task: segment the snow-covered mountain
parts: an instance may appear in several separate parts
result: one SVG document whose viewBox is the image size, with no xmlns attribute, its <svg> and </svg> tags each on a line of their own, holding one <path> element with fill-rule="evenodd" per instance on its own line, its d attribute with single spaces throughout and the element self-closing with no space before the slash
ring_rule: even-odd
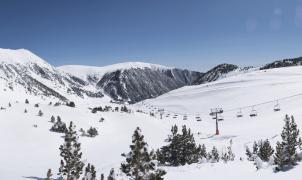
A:
<svg viewBox="0 0 302 180">
<path fill-rule="evenodd" d="M 121 63 L 103 67 L 98 67 L 74 65 L 69 65 L 58 67 L 54 67 L 36 55 L 29 51 L 24 49 L 15 50 L 5 49 L 0 49 L 0 79 L 5 86 L 12 90 L 15 87 L 22 87 L 26 93 L 36 95 L 54 97 L 64 101 L 70 101 L 76 98 L 102 98 L 105 96 L 116 101 L 135 103 L 145 99 L 154 98 L 166 93 L 184 86 L 202 84 L 215 81 L 223 78 L 248 72 L 258 70 L 259 68 L 239 68 L 238 66 L 230 64 L 221 64 L 211 69 L 205 73 L 163 66 L 161 65 L 138 62 Z M 288 66 L 296 66 L 301 64 L 301 57 L 294 59 L 288 59 L 271 63 L 261 67 L 259 69 L 267 69 Z"/>
<path fill-rule="evenodd" d="M 146 99 L 156 97 L 170 91 L 187 85 L 191 85 L 194 81 L 202 75 L 202 73 L 198 72 L 167 67 L 159 65 L 139 62 L 130 62 L 101 67 L 77 66 L 68 65 L 59 67 L 59 69 L 68 73 L 86 80 L 89 84 L 93 85 L 98 89 L 102 89 L 105 93 L 115 100 L 127 101 L 133 103 Z"/>
<path fill-rule="evenodd" d="M 146 100 L 126 107 L 131 109 L 133 113 L 126 113 L 114 111 L 92 113 L 88 108 L 101 105 L 122 106 L 110 103 L 96 102 L 91 99 L 85 104 L 81 98 L 75 98 L 76 108 L 49 105 L 49 99 L 43 100 L 37 96 L 29 96 L 22 91 L 16 92 L 19 88 L 14 87 L 14 91 L 5 90 L 1 83 L 0 96 L 0 118 L 0 135 L 3 146 L 0 154 L 0 158 L 5 164 L 0 167 L 0 178 L 13 180 L 26 179 L 44 179 L 48 169 L 51 168 L 54 174 L 53 178 L 58 178 L 57 174 L 60 164 L 60 155 L 59 146 L 63 144 L 62 134 L 49 131 L 53 123 L 49 122 L 51 116 L 60 116 L 65 124 L 72 120 L 76 125 L 77 133 L 82 128 L 86 130 L 90 127 L 96 127 L 100 134 L 93 138 L 79 136 L 83 154 L 82 158 L 85 163 L 92 163 L 96 168 L 98 178 L 102 172 L 107 176 L 111 168 L 115 168 L 118 179 L 130 179 L 120 173 L 121 162 L 125 160 L 121 153 L 128 152 L 132 134 L 137 125 L 141 128 L 150 149 L 157 149 L 168 143 L 165 141 L 170 133 L 171 126 L 175 124 L 179 126 L 185 125 L 190 128 L 197 144 L 206 144 L 207 152 L 211 152 L 212 147 L 216 146 L 220 152 L 224 151 L 232 139 L 232 149 L 235 154 L 235 160 L 226 163 L 222 161 L 215 163 L 204 161 L 177 167 L 162 166 L 168 173 L 163 177 L 168 180 L 198 179 L 202 178 L 207 179 L 239 179 L 243 178 L 247 180 L 261 179 L 271 179 L 282 180 L 287 178 L 299 180 L 302 168 L 301 162 L 293 168 L 287 171 L 277 173 L 273 171 L 274 165 L 264 163 L 262 168 L 257 170 L 253 162 L 247 160 L 245 153 L 247 146 L 252 147 L 254 141 L 269 139 L 273 148 L 280 139 L 285 114 L 294 115 L 298 128 L 302 130 L 302 115 L 301 111 L 302 97 L 301 89 L 302 83 L 302 66 L 261 70 L 255 70 L 243 73 L 233 71 L 233 74 L 209 83 L 193 86 L 186 86 L 166 93 L 156 98 Z M 221 115 L 224 120 L 219 122 L 220 135 L 215 136 L 215 122 L 209 114 L 211 108 L 221 107 L 225 112 Z M 278 103 L 282 109 L 276 112 L 272 109 Z M 157 109 L 165 109 L 162 120 Z M 253 109 L 259 114 L 255 117 L 249 117 Z M 236 115 L 240 110 L 243 116 L 239 118 Z M 43 112 L 43 116 L 38 116 L 39 109 Z M 25 98 L 30 99 L 28 104 L 24 103 Z M 39 103 L 39 107 L 35 107 L 35 103 Z M 101 117 L 106 120 L 100 122 Z M 149 116 L 153 112 L 155 116 Z M 195 117 L 201 117 L 200 121 Z M 23 113 L 26 108 L 27 113 Z"/>
<path fill-rule="evenodd" d="M 222 78 L 227 74 L 239 68 L 238 67 L 238 66 L 232 64 L 228 64 L 224 63 L 216 66 L 205 73 L 192 84 L 194 84 L 196 85 L 205 83 L 215 81 L 220 78 Z"/>
<path fill-rule="evenodd" d="M 146 100 L 136 105 L 141 108 L 150 111 L 160 109 L 164 109 L 163 122 L 185 124 L 192 128 L 199 142 L 214 145 L 219 145 L 222 149 L 232 139 L 234 151 L 236 155 L 236 159 L 234 163 L 217 165 L 208 165 L 202 163 L 193 167 L 191 166 L 182 167 L 177 170 L 171 168 L 172 172 L 167 175 L 168 179 L 197 179 L 201 177 L 208 179 L 281 179 L 289 178 L 294 179 L 301 178 L 300 172 L 302 168 L 301 162 L 294 168 L 287 171 L 277 173 L 273 171 L 273 165 L 263 164 L 261 168 L 257 170 L 252 162 L 246 161 L 246 147 L 252 147 L 254 141 L 269 139 L 275 149 L 276 142 L 281 140 L 280 134 L 284 123 L 284 118 L 286 114 L 294 116 L 300 130 L 302 129 L 302 115 L 301 111 L 302 99 L 302 66 L 289 67 L 260 70 L 254 70 L 250 72 L 235 74 L 216 81 L 199 85 L 183 87 L 169 92 L 157 98 Z M 221 108 L 225 111 L 218 117 L 222 119 L 219 124 L 220 135 L 214 137 L 215 129 L 215 120 L 209 115 L 211 108 Z M 256 112 L 257 116 L 250 117 L 252 112 Z M 276 104 L 281 110 L 275 111 Z M 198 122 L 196 117 L 200 117 L 202 120 Z M 301 156 L 301 150 L 298 150 L 300 158 Z M 242 116 L 237 117 L 238 113 Z"/>
<path fill-rule="evenodd" d="M 261 70 L 268 69 L 278 68 L 283 67 L 300 66 L 302 65 L 302 57 L 297 57 L 299 58 L 295 58 L 280 60 L 270 63 L 269 63 L 265 65 L 260 68 Z"/>
<path fill-rule="evenodd" d="M 115 100 L 123 101 L 127 101 L 132 103 L 149 98 L 156 97 L 169 91 L 183 86 L 192 84 L 202 73 L 166 67 L 159 65 L 138 62 L 124 63 L 103 67 L 73 66 L 63 66 L 58 68 L 54 67 L 36 55 L 25 49 L 14 50 L 4 49 L 0 49 L 0 78 L 6 86 L 13 90 L 15 86 L 22 87 L 29 94 L 44 96 L 51 96 L 63 101 L 69 101 L 75 98 L 102 98 L 104 94 Z"/>
<path fill-rule="evenodd" d="M 84 81 L 72 75 L 63 72 L 57 69 L 36 55 L 27 50 L 23 49 L 15 50 L 4 49 L 0 49 L 0 76 L 2 83 L 6 84 L 7 87 L 12 90 L 16 87 L 23 87 L 25 92 L 29 94 L 37 95 L 42 96 L 49 96 L 57 98 L 63 101 L 68 101 L 72 96 L 81 97 L 87 96 L 90 97 L 103 97 L 102 92 L 93 90 L 89 90 L 88 84 Z"/>
</svg>

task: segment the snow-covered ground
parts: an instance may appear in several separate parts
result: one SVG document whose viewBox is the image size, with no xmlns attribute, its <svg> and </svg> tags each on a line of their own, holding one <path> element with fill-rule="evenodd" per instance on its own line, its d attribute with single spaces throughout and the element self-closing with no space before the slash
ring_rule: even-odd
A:
<svg viewBox="0 0 302 180">
<path fill-rule="evenodd" d="M 245 151 L 245 146 L 252 144 L 254 140 L 269 139 L 273 144 L 279 140 L 285 114 L 294 115 L 299 128 L 302 129 L 302 88 L 302 67 L 292 67 L 260 71 L 256 71 L 235 75 L 207 84 L 180 88 L 154 99 L 147 100 L 142 103 L 138 103 L 129 107 L 134 110 L 139 109 L 148 112 L 155 108 L 164 108 L 167 113 L 163 115 L 163 119 L 151 117 L 147 114 L 135 112 L 130 114 L 117 112 L 107 112 L 92 114 L 88 108 L 108 104 L 108 100 L 78 99 L 74 98 L 76 108 L 62 106 L 54 107 L 47 104 L 54 99 L 37 97 L 25 94 L 17 88 L 12 91 L 8 87 L 4 90 L 5 84 L 0 84 L 0 106 L 7 108 L 0 111 L 1 162 L 0 171 L 0 179 L 17 180 L 27 178 L 37 179 L 44 178 L 49 167 L 56 174 L 59 167 L 60 158 L 59 153 L 59 146 L 63 143 L 62 134 L 55 133 L 49 131 L 51 126 L 50 117 L 59 115 L 64 122 L 74 121 L 78 128 L 98 127 L 99 135 L 94 138 L 80 137 L 84 161 L 96 165 L 99 177 L 101 172 L 107 175 L 112 167 L 118 170 L 123 159 L 121 153 L 128 152 L 132 134 L 137 125 L 141 128 L 150 149 L 156 149 L 165 144 L 164 140 L 170 132 L 171 125 L 176 124 L 180 125 L 184 124 L 191 128 L 197 142 L 206 144 L 209 151 L 214 144 L 220 150 L 226 147 L 232 138 L 233 144 L 233 150 L 236 156 L 235 161 L 227 163 L 209 163 L 188 165 L 181 167 L 165 167 L 167 174 L 164 178 L 169 180 L 220 179 L 283 179 L 288 178 L 297 179 L 301 178 L 302 164 L 287 172 L 274 173 L 271 167 L 261 169 L 257 171 L 252 162 L 246 160 Z M 225 110 L 223 114 L 224 120 L 219 122 L 220 130 L 220 136 L 213 136 L 215 129 L 215 123 L 209 115 L 210 108 L 219 107 Z M 253 118 L 249 117 L 252 105 L 259 115 Z M 282 111 L 272 112 L 277 99 Z M 243 113 L 243 118 L 237 118 L 236 114 L 240 107 Z M 39 109 L 45 114 L 41 117 L 37 116 Z M 188 120 L 183 120 L 183 114 L 188 114 Z M 201 122 L 196 121 L 197 114 L 202 118 Z M 26 97 L 31 104 L 24 104 Z M 40 103 L 40 107 L 34 107 L 34 103 Z M 101 117 L 105 118 L 104 122 L 99 122 Z M 178 114 L 178 118 L 173 118 L 174 113 Z M 23 113 L 26 107 L 28 113 Z M 110 104 L 114 107 L 120 105 Z M 239 161 L 241 156 L 244 161 Z M 8 107 L 9 101 L 12 106 Z M 168 113 L 172 115 L 166 117 Z M 37 124 L 37 128 L 32 126 Z"/>
</svg>

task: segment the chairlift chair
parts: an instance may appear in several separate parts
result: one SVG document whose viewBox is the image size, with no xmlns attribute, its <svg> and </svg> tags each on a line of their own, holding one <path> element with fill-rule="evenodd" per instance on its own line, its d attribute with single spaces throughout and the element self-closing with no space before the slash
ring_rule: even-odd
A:
<svg viewBox="0 0 302 180">
<path fill-rule="evenodd" d="M 215 109 L 211 109 L 211 111 L 209 115 L 212 116 L 214 116 L 216 113 L 221 114 L 223 113 L 223 109 L 221 108 L 217 108 Z"/>
<path fill-rule="evenodd" d="M 275 105 L 273 110 L 276 112 L 281 110 L 279 103 L 277 102 Z"/>
<path fill-rule="evenodd" d="M 196 121 L 201 121 L 201 118 L 199 114 L 197 114 L 196 117 Z"/>
<path fill-rule="evenodd" d="M 187 115 L 184 115 L 183 118 L 183 120 L 187 120 Z"/>
<path fill-rule="evenodd" d="M 256 117 L 257 115 L 257 111 L 253 108 L 250 114 L 250 117 Z"/>
<path fill-rule="evenodd" d="M 243 112 L 242 114 L 241 108 L 239 112 L 238 110 L 236 117 L 237 115 L 237 118 L 243 117 Z"/>
<path fill-rule="evenodd" d="M 217 118 L 218 118 L 218 121 L 223 121 L 224 119 L 222 115 L 220 113 Z"/>
</svg>

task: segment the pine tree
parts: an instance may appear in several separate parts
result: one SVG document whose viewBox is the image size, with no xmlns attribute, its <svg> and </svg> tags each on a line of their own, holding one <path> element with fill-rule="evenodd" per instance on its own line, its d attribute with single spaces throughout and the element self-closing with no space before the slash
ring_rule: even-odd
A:
<svg viewBox="0 0 302 180">
<path fill-rule="evenodd" d="M 284 151 L 284 146 L 279 142 L 277 142 L 276 148 L 276 152 L 274 156 L 274 160 L 275 164 L 279 167 L 276 168 L 276 170 L 282 170 L 284 166 L 284 164 L 285 166 L 287 162 L 285 161 L 287 161 L 286 158 L 287 160 L 286 153 Z"/>
<path fill-rule="evenodd" d="M 234 161 L 235 159 L 235 155 L 232 150 L 232 140 L 230 140 L 230 144 L 227 148 L 228 161 Z"/>
<path fill-rule="evenodd" d="M 60 155 L 63 159 L 61 161 L 61 165 L 59 169 L 59 174 L 65 176 L 67 180 L 69 180 L 78 179 L 82 173 L 83 168 L 84 164 L 81 160 L 82 154 L 80 151 L 81 149 L 81 145 L 78 141 L 78 137 L 75 130 L 75 127 L 71 121 L 69 127 L 65 135 L 64 140 L 64 144 L 60 146 Z"/>
<path fill-rule="evenodd" d="M 95 167 L 93 164 L 91 167 L 91 180 L 96 180 L 96 172 Z"/>
<path fill-rule="evenodd" d="M 214 145 L 213 148 L 211 152 L 212 162 L 219 162 L 220 158 L 220 157 L 217 149 Z"/>
<path fill-rule="evenodd" d="M 275 156 L 275 161 L 281 171 L 285 165 L 296 165 L 296 163 L 299 159 L 297 152 L 297 147 L 301 146 L 301 138 L 299 138 L 299 131 L 292 115 L 291 118 L 287 115 L 286 114 L 285 120 L 285 124 L 283 128 L 283 130 L 281 134 L 282 142 L 277 144 L 277 148 Z"/>
<path fill-rule="evenodd" d="M 207 158 L 207 155 L 206 146 L 203 144 L 200 149 L 199 153 L 201 158 Z"/>
<path fill-rule="evenodd" d="M 100 180 L 104 180 L 104 174 L 101 174 Z"/>
<path fill-rule="evenodd" d="M 257 154 L 259 158 L 263 161 L 268 162 L 271 156 L 273 155 L 274 151 L 270 144 L 269 140 L 267 138 L 264 142 L 262 141 L 259 142 L 261 143 L 257 146 L 259 146 L 259 150 L 258 154 Z"/>
<path fill-rule="evenodd" d="M 89 162 L 87 166 L 86 165 L 84 176 L 85 176 L 84 180 L 90 180 L 91 174 L 90 175 L 91 171 L 91 167 Z"/>
<path fill-rule="evenodd" d="M 113 167 L 110 171 L 109 175 L 107 179 L 108 180 L 115 180 L 116 178 L 115 177 L 115 173 Z"/>
<path fill-rule="evenodd" d="M 29 104 L 29 102 L 27 98 L 25 101 L 25 104 Z"/>
<path fill-rule="evenodd" d="M 182 134 L 178 133 L 178 128 L 175 124 L 171 129 L 172 135 L 167 136 L 169 137 L 166 140 L 169 144 L 165 146 L 161 147 L 159 151 L 157 151 L 158 159 L 161 163 L 166 164 L 173 166 L 177 166 L 181 165 L 190 164 L 197 162 L 200 158 L 199 154 L 199 150 L 196 145 L 193 134 L 192 134 L 190 129 L 187 129 L 185 125 L 182 128 Z"/>
<path fill-rule="evenodd" d="M 249 161 L 252 161 L 253 159 L 253 154 L 250 150 L 248 146 L 246 148 L 246 154 L 248 158 Z"/>
<path fill-rule="evenodd" d="M 254 141 L 253 148 L 253 154 L 258 154 L 258 145 L 256 141 Z"/>
<path fill-rule="evenodd" d="M 52 175 L 53 175 L 51 171 L 51 170 L 50 168 L 47 172 L 47 176 L 45 180 L 51 180 Z"/>
<path fill-rule="evenodd" d="M 85 180 L 96 180 L 96 173 L 95 168 L 92 164 L 91 166 L 89 162 L 87 166 L 86 165 L 84 176 L 86 176 L 82 179 Z"/>
<path fill-rule="evenodd" d="M 90 127 L 87 131 L 87 135 L 90 137 L 94 137 L 98 135 L 98 132 L 96 128 L 92 127 Z"/>
<path fill-rule="evenodd" d="M 161 178 L 165 173 L 163 170 L 156 169 L 155 164 L 151 159 L 150 155 L 147 148 L 147 144 L 144 140 L 144 136 L 141 133 L 141 131 L 139 127 L 137 127 L 132 137 L 132 143 L 130 146 L 131 151 L 130 152 L 126 154 L 122 154 L 126 159 L 126 161 L 121 164 L 121 171 L 127 175 L 137 180 L 144 179 L 149 179 L 155 177 L 156 177 L 160 180 Z"/>
<path fill-rule="evenodd" d="M 50 122 L 54 123 L 55 121 L 55 117 L 53 116 L 51 116 Z"/>
<path fill-rule="evenodd" d="M 24 111 L 24 113 L 27 113 L 28 112 L 26 108 Z"/>
<path fill-rule="evenodd" d="M 39 109 L 38 116 L 43 116 L 43 112 L 40 110 Z"/>
<path fill-rule="evenodd" d="M 61 121 L 61 119 L 58 115 L 57 120 L 58 121 L 54 123 L 50 130 L 51 131 L 60 133 L 64 133 L 67 132 L 67 128 L 65 123 Z"/>
</svg>

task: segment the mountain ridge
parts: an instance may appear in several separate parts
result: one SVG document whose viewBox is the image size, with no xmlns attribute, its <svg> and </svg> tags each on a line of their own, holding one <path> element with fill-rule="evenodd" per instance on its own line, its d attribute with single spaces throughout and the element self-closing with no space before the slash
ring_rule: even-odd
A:
<svg viewBox="0 0 302 180">
<path fill-rule="evenodd" d="M 302 65 L 302 58 L 289 59 L 278 61 L 264 65 L 259 68 L 247 67 L 241 68 L 233 64 L 219 64 L 205 73 L 155 64 L 140 62 L 129 62 L 114 64 L 102 67 L 77 65 L 68 65 L 55 67 L 33 53 L 25 49 L 12 50 L 8 49 L 0 49 L 0 80 L 5 81 L 6 86 L 12 86 L 16 84 L 23 86 L 26 92 L 35 94 L 55 97 L 63 101 L 69 101 L 75 98 L 103 98 L 105 95 L 115 101 L 134 103 L 147 99 L 154 98 L 161 95 L 184 86 L 198 85 L 218 80 L 225 77 L 256 70 L 262 70 L 282 67 Z"/>
</svg>

